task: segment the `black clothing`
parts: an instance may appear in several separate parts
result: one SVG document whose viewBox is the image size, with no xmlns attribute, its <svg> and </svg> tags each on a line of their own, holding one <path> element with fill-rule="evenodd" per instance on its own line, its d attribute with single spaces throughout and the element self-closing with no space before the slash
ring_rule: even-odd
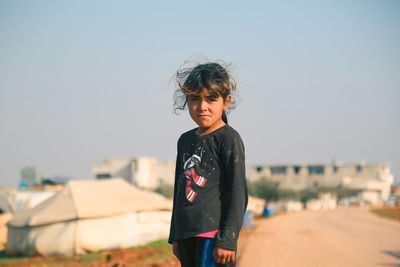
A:
<svg viewBox="0 0 400 267">
<path fill-rule="evenodd" d="M 169 242 L 190 238 L 202 233 L 219 230 L 215 240 L 215 245 L 225 249 L 236 250 L 238 236 L 243 220 L 243 216 L 247 206 L 248 197 L 245 173 L 245 163 L 244 146 L 240 136 L 230 125 L 225 125 L 213 132 L 200 137 L 196 133 L 197 128 L 182 134 L 178 141 L 178 149 L 175 174 L 174 199 L 174 205 L 172 215 Z"/>
<path fill-rule="evenodd" d="M 236 258 L 234 263 L 216 264 L 212 254 L 215 240 L 210 238 L 195 237 L 191 238 L 177 241 L 178 243 L 179 259 L 182 267 L 236 267 Z"/>
</svg>

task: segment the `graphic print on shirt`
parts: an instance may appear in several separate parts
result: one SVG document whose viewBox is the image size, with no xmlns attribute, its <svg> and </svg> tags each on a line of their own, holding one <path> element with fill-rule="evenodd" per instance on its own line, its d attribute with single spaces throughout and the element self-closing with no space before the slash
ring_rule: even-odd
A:
<svg viewBox="0 0 400 267">
<path fill-rule="evenodd" d="M 186 189 L 185 191 L 186 197 L 189 202 L 193 202 L 197 194 L 192 188 L 192 181 L 199 186 L 203 188 L 207 181 L 207 179 L 202 176 L 196 174 L 195 167 L 194 169 L 195 166 L 200 164 L 201 162 L 201 158 L 203 150 L 204 149 L 200 149 L 200 151 L 199 155 L 195 154 L 192 155 L 186 159 L 184 154 L 184 161 L 183 170 L 184 176 L 186 179 Z"/>
</svg>

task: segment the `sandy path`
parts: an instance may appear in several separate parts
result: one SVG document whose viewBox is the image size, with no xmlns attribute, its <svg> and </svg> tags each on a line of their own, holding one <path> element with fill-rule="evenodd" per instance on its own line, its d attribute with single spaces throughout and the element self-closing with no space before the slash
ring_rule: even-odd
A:
<svg viewBox="0 0 400 267">
<path fill-rule="evenodd" d="M 261 219 L 258 226 L 251 234 L 241 254 L 237 267 L 348 267 L 384 266 L 388 267 L 400 266 L 400 222 L 379 217 L 371 213 L 365 208 L 340 208 L 335 210 L 321 211 L 304 211 L 297 213 L 282 215 L 267 219 Z"/>
</svg>

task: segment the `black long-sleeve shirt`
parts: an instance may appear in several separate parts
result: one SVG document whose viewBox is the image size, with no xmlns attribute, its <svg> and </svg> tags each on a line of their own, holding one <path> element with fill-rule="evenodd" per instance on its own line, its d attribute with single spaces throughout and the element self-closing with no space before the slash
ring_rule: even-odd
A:
<svg viewBox="0 0 400 267">
<path fill-rule="evenodd" d="M 219 230 L 215 240 L 215 245 L 226 249 L 237 250 L 237 240 L 247 205 L 248 196 L 245 173 L 245 163 L 244 146 L 240 136 L 230 125 L 226 125 L 202 137 L 196 134 L 197 128 L 182 134 L 178 141 L 178 149 L 175 174 L 174 203 L 172 215 L 169 242 L 190 238 L 202 233 Z"/>
</svg>

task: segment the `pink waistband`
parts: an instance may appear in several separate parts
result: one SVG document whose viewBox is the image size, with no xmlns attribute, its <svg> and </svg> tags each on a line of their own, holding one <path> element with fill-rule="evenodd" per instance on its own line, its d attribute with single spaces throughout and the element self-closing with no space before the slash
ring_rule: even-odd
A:
<svg viewBox="0 0 400 267">
<path fill-rule="evenodd" d="M 216 234 L 217 236 L 218 230 L 214 230 L 216 231 L 212 231 L 204 233 L 199 234 L 194 237 L 202 237 L 211 238 L 215 238 Z"/>
</svg>

